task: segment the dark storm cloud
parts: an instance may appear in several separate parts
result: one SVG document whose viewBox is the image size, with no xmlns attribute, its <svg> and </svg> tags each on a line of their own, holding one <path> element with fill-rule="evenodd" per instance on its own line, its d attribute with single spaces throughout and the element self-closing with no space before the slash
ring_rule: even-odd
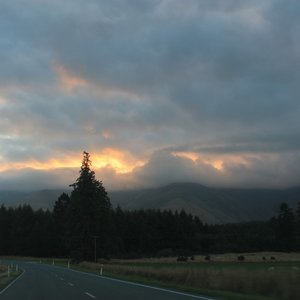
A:
<svg viewBox="0 0 300 300">
<path fill-rule="evenodd" d="M 134 171 L 128 178 L 130 184 L 151 185 L 183 180 L 232 185 L 276 185 L 282 176 L 285 185 L 294 184 L 298 174 L 294 167 L 299 159 L 300 69 L 300 4 L 296 1 L 270 0 L 262 1 L 206 0 L 168 1 L 120 1 L 68 0 L 64 1 L 12 0 L 0 2 L 0 163 L 13 163 L 31 159 L 42 161 L 68 154 L 80 153 L 83 149 L 96 152 L 108 147 L 123 150 L 148 163 Z M 175 151 L 192 152 L 222 161 L 224 166 L 223 174 L 203 159 L 196 161 L 172 155 Z M 126 183 L 121 175 L 107 168 L 104 173 L 108 180 Z M 270 173 L 276 172 L 276 167 L 285 170 L 275 178 Z M 242 160 L 225 160 L 230 156 L 240 156 Z"/>
<path fill-rule="evenodd" d="M 135 176 L 140 180 L 140 184 L 143 184 L 147 186 L 155 186 L 167 184 L 174 182 L 179 182 L 183 181 L 188 182 L 200 182 L 203 184 L 210 184 L 214 181 L 218 180 L 219 175 L 217 171 L 210 165 L 201 162 L 195 163 L 189 159 L 171 156 L 168 152 L 161 151 L 153 154 L 148 164 L 145 166 L 137 170 Z"/>
<path fill-rule="evenodd" d="M 237 186 L 257 188 L 269 187 L 276 188 L 282 188 L 288 186 L 294 186 L 299 184 L 299 180 L 300 172 L 298 167 L 294 163 L 300 159 L 300 153 L 295 154 L 287 153 L 280 155 L 265 155 L 244 157 L 244 162 L 229 161 L 228 163 L 224 163 L 222 171 L 216 169 L 209 164 L 200 159 L 194 162 L 189 159 L 179 157 L 175 157 L 167 152 L 162 151 L 154 153 L 147 165 L 142 168 L 136 170 L 134 176 L 137 180 L 136 184 L 149 187 L 172 183 L 173 182 L 197 182 L 205 185 L 218 187 L 223 186 L 228 187 Z"/>
<path fill-rule="evenodd" d="M 29 169 L 24 169 L 20 171 L 7 171 L 0 174 L 0 190 L 32 190 L 50 188 L 48 189 L 61 188 L 69 191 L 69 184 L 74 183 L 74 173 L 76 174 L 73 169 L 58 169 L 54 171 L 49 172 Z"/>
</svg>

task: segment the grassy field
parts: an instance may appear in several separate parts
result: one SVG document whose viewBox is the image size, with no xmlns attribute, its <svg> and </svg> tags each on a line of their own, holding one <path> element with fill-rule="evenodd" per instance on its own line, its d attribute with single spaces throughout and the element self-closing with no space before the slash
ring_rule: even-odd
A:
<svg viewBox="0 0 300 300">
<path fill-rule="evenodd" d="M 270 253 L 248 254 L 244 254 L 245 260 L 244 262 L 237 261 L 237 254 L 230 254 L 213 256 L 209 262 L 205 260 L 203 256 L 197 256 L 194 261 L 184 262 L 176 262 L 175 258 L 156 259 L 124 260 L 112 260 L 108 262 L 102 262 L 104 275 L 133 280 L 146 283 L 175 288 L 221 297 L 224 299 L 233 300 L 259 299 L 298 300 L 300 293 L 300 254 Z M 84 269 L 98 272 L 102 264 L 83 262 L 79 266 Z M 271 261 L 271 257 L 276 258 Z M 265 260 L 261 259 L 265 256 Z"/>
<path fill-rule="evenodd" d="M 237 261 L 237 256 L 241 254 L 233 254 L 228 254 L 211 256 L 211 260 L 207 261 L 204 256 L 196 256 L 195 260 L 186 262 L 177 262 L 175 258 L 152 258 L 144 259 L 99 261 L 99 263 L 83 262 L 77 265 L 71 265 L 71 268 L 83 271 L 99 273 L 101 266 L 103 269 L 103 275 L 116 278 L 130 280 L 142 283 L 197 293 L 205 295 L 218 297 L 225 300 L 299 300 L 300 290 L 300 253 L 248 253 L 242 254 L 246 259 L 243 261 Z M 56 265 L 67 267 L 68 261 L 61 259 L 54 259 Z M 53 264 L 53 259 L 34 259 L 43 263 Z"/>
</svg>

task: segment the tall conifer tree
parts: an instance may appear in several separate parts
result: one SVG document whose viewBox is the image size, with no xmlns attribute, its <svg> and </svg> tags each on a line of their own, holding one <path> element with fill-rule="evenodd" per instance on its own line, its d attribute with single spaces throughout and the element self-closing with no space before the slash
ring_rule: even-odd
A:
<svg viewBox="0 0 300 300">
<path fill-rule="evenodd" d="M 109 232 L 107 231 L 111 206 L 110 200 L 102 182 L 95 178 L 95 172 L 91 170 L 91 162 L 89 152 L 83 152 L 83 156 L 82 165 L 76 182 L 70 185 L 73 189 L 70 199 L 70 204 L 68 212 L 67 233 L 71 255 L 76 259 L 94 259 L 95 255 L 95 239 L 101 239 L 102 241 L 108 239 Z"/>
</svg>

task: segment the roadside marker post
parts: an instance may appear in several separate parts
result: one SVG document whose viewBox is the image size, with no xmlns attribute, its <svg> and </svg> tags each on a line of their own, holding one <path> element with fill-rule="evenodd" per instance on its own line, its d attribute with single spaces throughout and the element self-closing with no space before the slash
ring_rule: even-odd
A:
<svg viewBox="0 0 300 300">
<path fill-rule="evenodd" d="M 10 276 L 10 266 L 8 266 L 8 272 L 7 273 L 9 278 Z"/>
<path fill-rule="evenodd" d="M 103 264 L 101 264 L 100 271 L 100 276 L 104 275 L 103 274 Z"/>
<path fill-rule="evenodd" d="M 70 269 L 70 261 L 68 259 L 68 269 Z"/>
</svg>

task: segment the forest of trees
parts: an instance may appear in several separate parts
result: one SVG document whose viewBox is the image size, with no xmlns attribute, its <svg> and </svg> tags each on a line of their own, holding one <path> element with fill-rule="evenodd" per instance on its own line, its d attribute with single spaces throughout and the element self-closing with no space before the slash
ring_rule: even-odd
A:
<svg viewBox="0 0 300 300">
<path fill-rule="evenodd" d="M 53 211 L 34 210 L 28 205 L 19 206 L 15 208 L 0 206 L 0 255 L 14 255 L 46 257 L 71 257 L 74 261 L 87 260 L 94 260 L 97 252 L 97 258 L 109 258 L 113 257 L 128 258 L 151 256 L 160 256 L 205 254 L 232 252 L 267 251 L 300 251 L 300 202 L 297 212 L 284 203 L 280 206 L 278 214 L 268 221 L 213 225 L 203 224 L 199 218 L 186 213 L 182 211 L 178 212 L 154 210 L 140 210 L 130 211 L 112 207 L 107 193 L 102 183 L 95 178 L 95 174 L 91 169 L 90 153 L 84 152 L 79 176 L 72 186 L 73 190 L 70 195 L 63 193 L 55 203 Z"/>
</svg>

